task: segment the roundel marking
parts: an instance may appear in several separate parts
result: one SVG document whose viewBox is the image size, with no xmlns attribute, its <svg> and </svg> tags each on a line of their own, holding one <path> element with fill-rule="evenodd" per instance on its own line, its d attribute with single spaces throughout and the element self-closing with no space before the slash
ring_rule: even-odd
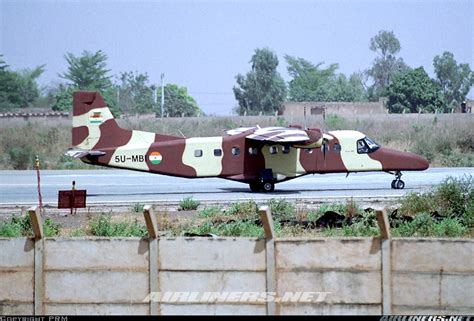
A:
<svg viewBox="0 0 474 321">
<path fill-rule="evenodd" d="M 151 152 L 148 157 L 150 162 L 155 165 L 160 164 L 162 160 L 162 156 L 161 153 L 157 152 Z"/>
</svg>

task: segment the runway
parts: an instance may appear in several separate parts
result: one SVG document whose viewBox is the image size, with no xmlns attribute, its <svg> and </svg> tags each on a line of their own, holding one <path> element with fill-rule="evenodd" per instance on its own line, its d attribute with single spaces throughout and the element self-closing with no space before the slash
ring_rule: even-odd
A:
<svg viewBox="0 0 474 321">
<path fill-rule="evenodd" d="M 275 191 L 271 193 L 251 193 L 247 185 L 217 178 L 187 179 L 123 170 L 41 170 L 41 188 L 43 204 L 57 207 L 58 190 L 66 190 L 71 188 L 72 181 L 76 180 L 76 189 L 87 189 L 87 204 L 118 204 L 170 202 L 175 203 L 186 197 L 191 197 L 199 201 L 221 203 L 226 202 L 252 199 L 257 201 L 275 198 L 323 201 L 339 200 L 352 197 L 356 199 L 392 199 L 406 194 L 426 190 L 450 176 L 460 177 L 466 174 L 474 175 L 474 168 L 432 168 L 422 172 L 405 172 L 402 177 L 406 185 L 404 190 L 394 190 L 389 186 L 394 177 L 384 172 L 365 173 L 341 174 L 308 175 L 276 185 Z M 36 171 L 0 171 L 0 206 L 33 205 L 38 203 Z"/>
</svg>

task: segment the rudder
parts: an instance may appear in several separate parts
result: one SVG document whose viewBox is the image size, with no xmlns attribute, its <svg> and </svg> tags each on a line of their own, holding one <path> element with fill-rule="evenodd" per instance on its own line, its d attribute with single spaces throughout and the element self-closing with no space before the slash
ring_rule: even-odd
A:
<svg viewBox="0 0 474 321">
<path fill-rule="evenodd" d="M 98 143 L 106 138 L 110 142 L 114 141 L 113 137 L 130 136 L 130 132 L 119 127 L 112 114 L 99 92 L 79 91 L 73 93 L 73 115 L 72 144 L 73 148 L 88 150 L 92 150 L 98 147 Z"/>
</svg>

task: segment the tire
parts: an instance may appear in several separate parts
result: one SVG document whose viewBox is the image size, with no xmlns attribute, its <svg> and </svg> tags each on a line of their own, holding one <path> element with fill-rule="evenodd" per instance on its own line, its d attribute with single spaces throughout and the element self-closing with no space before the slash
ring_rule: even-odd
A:
<svg viewBox="0 0 474 321">
<path fill-rule="evenodd" d="M 270 192 L 274 191 L 274 183 L 273 183 L 269 181 L 265 181 L 262 186 L 262 190 L 265 192 Z"/>
<path fill-rule="evenodd" d="M 400 180 L 396 183 L 396 188 L 399 189 L 404 189 L 405 185 L 404 181 Z"/>
<path fill-rule="evenodd" d="M 396 184 L 397 181 L 395 180 L 394 179 L 391 183 L 391 188 L 393 189 L 397 189 Z"/>
</svg>

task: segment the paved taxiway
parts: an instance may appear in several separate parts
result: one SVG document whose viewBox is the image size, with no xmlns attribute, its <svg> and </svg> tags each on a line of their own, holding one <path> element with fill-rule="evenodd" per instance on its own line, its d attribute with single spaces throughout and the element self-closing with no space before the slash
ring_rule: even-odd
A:
<svg viewBox="0 0 474 321">
<path fill-rule="evenodd" d="M 87 204 L 140 203 L 176 202 L 186 197 L 192 197 L 197 200 L 221 202 L 254 199 L 259 200 L 274 198 L 313 200 L 327 200 L 351 197 L 358 198 L 384 199 L 398 197 L 410 192 L 416 192 L 425 190 L 440 182 L 448 176 L 474 175 L 474 168 L 431 168 L 426 171 L 420 172 L 405 172 L 402 178 L 406 185 L 404 190 L 392 190 L 390 184 L 393 179 L 391 175 L 382 172 L 368 173 L 355 173 L 348 176 L 341 174 L 309 175 L 276 185 L 275 191 L 271 193 L 251 193 L 247 185 L 239 183 L 215 178 L 197 179 L 185 179 L 125 170 L 47 170 L 41 171 L 41 187 L 43 203 L 52 206 L 57 206 L 58 190 L 70 189 L 72 181 L 76 181 L 77 189 L 87 189 L 88 197 Z M 0 171 L 0 205 L 22 205 L 37 204 L 38 197 L 37 190 L 37 180 L 35 171 Z"/>
</svg>

